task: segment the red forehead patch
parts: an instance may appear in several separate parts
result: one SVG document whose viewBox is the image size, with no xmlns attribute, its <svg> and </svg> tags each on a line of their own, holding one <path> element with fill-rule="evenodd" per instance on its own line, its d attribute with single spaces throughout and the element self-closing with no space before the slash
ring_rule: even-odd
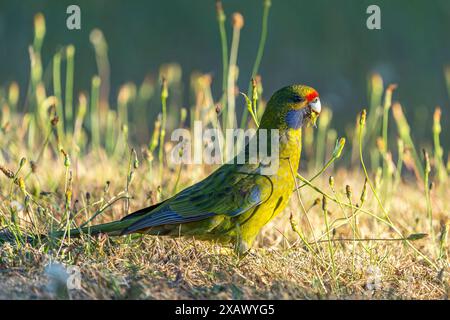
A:
<svg viewBox="0 0 450 320">
<path fill-rule="evenodd" d="M 306 97 L 307 101 L 309 102 L 313 100 L 317 97 L 318 97 L 318 93 L 314 90 L 313 91 L 307 94 Z"/>
</svg>

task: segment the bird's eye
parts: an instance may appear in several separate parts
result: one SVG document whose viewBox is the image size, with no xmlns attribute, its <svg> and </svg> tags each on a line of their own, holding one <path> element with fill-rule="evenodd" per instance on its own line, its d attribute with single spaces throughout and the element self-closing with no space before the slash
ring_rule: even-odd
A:
<svg viewBox="0 0 450 320">
<path fill-rule="evenodd" d="M 294 101 L 292 102 L 298 103 L 303 101 L 303 98 L 301 96 L 297 95 L 293 95 L 292 100 Z"/>
</svg>

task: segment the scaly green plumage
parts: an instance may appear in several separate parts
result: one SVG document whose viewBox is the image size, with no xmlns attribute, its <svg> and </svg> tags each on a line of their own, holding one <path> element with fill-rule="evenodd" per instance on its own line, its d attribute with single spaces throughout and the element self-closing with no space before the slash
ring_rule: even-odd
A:
<svg viewBox="0 0 450 320">
<path fill-rule="evenodd" d="M 298 169 L 301 151 L 301 129 L 303 124 L 311 121 L 320 111 L 320 104 L 316 90 L 302 85 L 292 85 L 284 88 L 276 92 L 269 101 L 258 130 L 265 129 L 279 129 L 279 166 L 275 173 L 268 175 L 261 174 L 261 164 L 225 164 L 203 180 L 160 203 L 131 214 L 119 221 L 83 228 L 81 232 L 106 233 L 113 235 L 122 235 L 136 232 L 154 235 L 180 236 L 193 236 L 198 239 L 218 241 L 224 243 L 233 243 L 239 252 L 244 252 L 249 249 L 263 226 L 276 216 L 286 207 L 295 185 L 294 174 Z M 71 230 L 71 236 L 79 234 L 80 230 Z"/>
</svg>

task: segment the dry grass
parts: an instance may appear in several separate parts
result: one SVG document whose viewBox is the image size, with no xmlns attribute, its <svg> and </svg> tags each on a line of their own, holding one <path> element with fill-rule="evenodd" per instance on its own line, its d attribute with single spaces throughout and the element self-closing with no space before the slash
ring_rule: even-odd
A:
<svg viewBox="0 0 450 320">
<path fill-rule="evenodd" d="M 228 248 L 191 239 L 173 239 L 148 236 L 83 238 L 66 242 L 57 257 L 55 248 L 45 244 L 33 246 L 27 244 L 23 247 L 5 244 L 0 249 L 0 298 L 27 298 L 124 299 L 296 299 L 323 299 L 332 298 L 355 299 L 448 299 L 449 285 L 445 261 L 439 262 L 440 269 L 436 270 L 415 254 L 402 242 L 373 241 L 366 243 L 366 251 L 360 242 L 356 245 L 354 268 L 352 242 L 333 242 L 334 260 L 338 272 L 334 277 L 330 270 L 331 264 L 326 242 L 320 244 L 321 259 L 317 260 L 299 241 L 289 222 L 289 212 L 294 212 L 298 220 L 302 214 L 296 198 L 292 196 L 290 206 L 261 233 L 255 249 L 245 257 L 239 258 Z M 73 187 L 74 200 L 85 198 L 86 191 L 91 194 L 91 204 L 102 197 L 105 203 L 123 190 L 127 173 L 120 164 L 113 164 L 105 160 L 100 163 L 97 156 L 92 155 L 83 160 L 76 160 Z M 401 184 L 392 203 L 391 218 L 406 235 L 427 229 L 426 208 L 423 194 L 415 184 Z M 68 290 L 48 274 L 49 261 L 58 261 L 79 267 L 82 275 L 81 290 Z M 132 197 L 131 210 L 150 204 L 148 195 L 158 188 L 146 179 L 147 167 L 143 164 L 137 170 L 129 191 Z M 55 165 L 39 169 L 39 177 L 42 187 L 57 184 L 56 190 L 61 190 L 64 182 L 64 167 L 60 161 L 51 160 L 48 152 L 43 162 Z M 362 237 L 395 238 L 396 234 L 369 216 L 360 214 L 359 227 Z M 64 207 L 64 194 L 57 192 L 39 196 L 38 201 L 47 205 L 55 217 L 61 216 L 59 209 Z M 362 177 L 355 173 L 340 171 L 335 176 L 336 185 L 351 184 L 354 190 L 361 190 Z M 317 237 L 326 230 L 320 205 L 316 205 L 307 214 Z M 94 222 L 116 219 L 123 215 L 123 201 L 119 201 Z M 443 197 L 434 197 L 433 202 L 435 223 L 445 218 Z M 433 258 L 436 246 L 427 238 L 413 243 L 425 254 Z M 198 167 L 189 171 L 193 178 L 183 175 L 182 185 L 186 186 L 208 173 Z M 305 187 L 301 192 L 304 204 L 308 209 L 319 194 Z M 336 230 L 333 238 L 351 238 L 351 229 L 348 224 Z M 338 205 L 329 205 L 330 221 L 343 216 Z M 299 225 L 313 241 L 304 216 Z M 366 206 L 376 212 L 375 201 L 369 196 Z M 176 177 L 172 173 L 165 189 L 169 189 Z M 111 181 L 108 192 L 104 192 L 105 181 Z M 345 187 L 339 188 L 342 200 L 345 196 Z M 25 212 L 20 212 L 21 218 L 27 220 Z M 2 176 L 2 186 L 8 181 Z M 329 192 L 328 188 L 324 183 L 323 188 Z M 95 205 L 89 211 L 92 215 Z"/>
</svg>

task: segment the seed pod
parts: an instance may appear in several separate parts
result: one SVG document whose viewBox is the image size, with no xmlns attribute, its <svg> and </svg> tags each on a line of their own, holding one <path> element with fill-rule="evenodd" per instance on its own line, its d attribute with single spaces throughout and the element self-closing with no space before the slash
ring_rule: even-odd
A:
<svg viewBox="0 0 450 320">
<path fill-rule="evenodd" d="M 331 188 L 334 188 L 334 178 L 335 177 L 331 176 L 329 178 L 329 184 Z"/>
<path fill-rule="evenodd" d="M 361 204 L 364 203 L 367 197 L 367 178 L 366 178 L 364 183 L 360 198 Z"/>
<path fill-rule="evenodd" d="M 26 163 L 26 158 L 24 157 L 22 158 L 21 159 L 19 165 L 21 169 Z"/>
<path fill-rule="evenodd" d="M 163 99 L 167 99 L 168 95 L 168 86 L 166 78 L 163 77 L 162 80 L 161 97 Z"/>
<path fill-rule="evenodd" d="M 346 194 L 347 198 L 351 201 L 352 197 L 352 192 L 351 187 L 350 185 L 346 185 Z"/>
<path fill-rule="evenodd" d="M 61 150 L 60 150 L 64 157 L 64 165 L 66 168 L 70 167 L 71 163 L 69 156 L 62 148 Z"/>
<path fill-rule="evenodd" d="M 367 114 L 366 109 L 363 109 L 360 115 L 360 126 L 365 126 Z"/>
<path fill-rule="evenodd" d="M 139 161 L 137 155 L 137 154 L 134 148 L 133 147 L 132 151 L 134 158 L 134 160 L 133 165 L 134 169 L 138 169 L 139 165 Z"/>
<path fill-rule="evenodd" d="M 341 154 L 346 142 L 346 139 L 343 137 L 337 141 L 334 149 L 333 154 L 332 156 L 337 159 L 340 158 Z"/>
<path fill-rule="evenodd" d="M 327 212 L 327 199 L 324 195 L 322 199 L 322 208 L 324 212 Z"/>
</svg>

